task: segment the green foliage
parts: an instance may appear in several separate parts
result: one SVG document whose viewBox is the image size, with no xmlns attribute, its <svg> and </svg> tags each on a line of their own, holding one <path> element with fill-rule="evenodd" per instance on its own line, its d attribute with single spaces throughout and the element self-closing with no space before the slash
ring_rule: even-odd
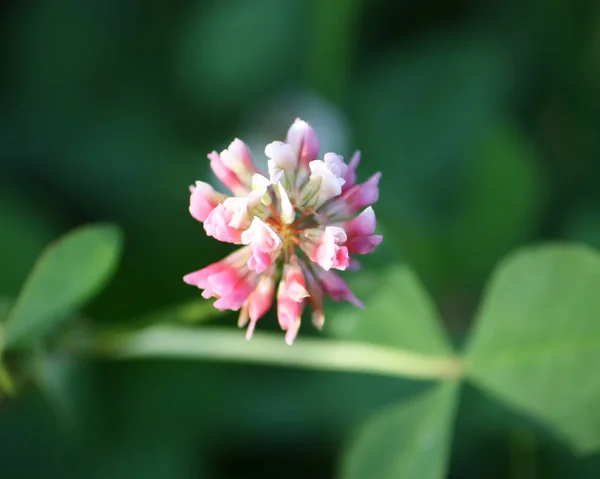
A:
<svg viewBox="0 0 600 479">
<path fill-rule="evenodd" d="M 400 49 L 386 52 L 358 80 L 357 132 L 365 160 L 372 170 L 385 169 L 386 175 L 382 178 L 381 199 L 377 212 L 397 235 L 403 249 L 428 284 L 436 285 L 443 275 L 445 236 L 438 236 L 438 222 L 450 212 L 457 195 L 457 185 L 451 179 L 460 177 L 465 162 L 476 144 L 496 120 L 500 100 L 510 87 L 510 72 L 505 53 L 486 38 L 467 33 L 463 35 L 445 35 L 441 38 L 417 39 Z"/>
<path fill-rule="evenodd" d="M 276 0 L 251 0 L 237 3 L 237 8 L 232 9 L 229 5 L 212 0 L 210 6 L 198 5 L 190 9 L 180 39 L 181 44 L 178 53 L 178 74 L 181 87 L 190 101 L 214 106 L 216 114 L 227 109 L 234 102 L 263 89 L 295 69 L 303 48 L 299 40 L 303 35 L 301 18 L 305 13 L 301 3 L 296 0 L 290 0 L 284 3 Z M 222 39 L 215 45 L 213 40 L 216 36 Z M 289 51 L 296 51 L 298 55 L 290 55 Z M 256 34 L 257 30 L 262 31 L 260 35 Z M 242 76 L 245 81 L 238 81 Z"/>
<path fill-rule="evenodd" d="M 7 318 L 4 331 L 4 345 L 6 349 L 29 346 L 35 343 L 99 291 L 114 271 L 121 250 L 121 237 L 118 229 L 110 225 L 99 225 L 79 229 L 62 238 L 48 248 L 36 263 Z"/>
<path fill-rule="evenodd" d="M 589 453 L 600 448 L 600 413 L 596 406 L 600 401 L 600 378 L 595 372 L 596 365 L 600 363 L 600 294 L 600 255 L 588 247 L 570 244 L 559 244 L 526 249 L 512 255 L 500 265 L 493 276 L 477 318 L 477 324 L 467 352 L 468 376 L 487 391 L 501 400 L 542 421 L 568 440 L 579 453 Z"/>
<path fill-rule="evenodd" d="M 3 322 L 8 314 L 12 305 L 12 301 L 10 298 L 6 297 L 0 296 L 0 322 Z"/>
<path fill-rule="evenodd" d="M 449 271 L 461 271 L 461 277 L 476 284 L 481 282 L 499 259 L 530 236 L 540 224 L 545 184 L 536 151 L 523 135 L 507 124 L 492 128 L 481 138 L 466 164 L 465 180 L 460 191 L 456 215 L 451 221 L 444 239 L 444 249 L 452 249 L 445 259 Z M 510 192 L 506 189 L 510 183 Z"/>
<path fill-rule="evenodd" d="M 214 478 L 247 477 L 332 478 L 334 458 L 342 456 L 342 473 L 351 477 L 452 477 L 580 479 L 600 478 L 598 351 L 597 253 L 582 246 L 558 244 L 527 248 L 503 260 L 484 294 L 481 287 L 495 265 L 513 249 L 549 240 L 575 240 L 600 249 L 600 161 L 600 4 L 592 0 L 446 2 L 258 0 L 174 2 L 48 0 L 44 2 L 8 2 L 0 44 L 5 72 L 0 79 L 0 335 L 7 343 L 0 365 L 0 476 L 30 479 L 83 477 Z M 360 272 L 341 273 L 367 307 L 363 312 L 342 303 L 327 304 L 324 335 L 304 321 L 295 346 L 284 345 L 273 312 L 262 319 L 251 342 L 235 326 L 235 313 L 221 314 L 180 278 L 216 260 L 232 249 L 209 238 L 187 212 L 187 187 L 195 180 L 207 180 L 207 153 L 238 136 L 252 144 L 254 158 L 265 163 L 258 139 L 280 139 L 296 115 L 318 127 L 323 151 L 338 151 L 348 159 L 355 148 L 363 151 L 359 177 L 382 170 L 381 197 L 375 208 L 385 242 L 364 260 Z M 19 289 L 44 246 L 68 226 L 100 221 L 118 222 L 129 246 L 112 284 L 94 302 L 88 302 L 110 275 L 121 241 L 111 228 L 97 235 L 98 247 L 79 245 L 59 259 L 44 254 L 18 297 Z M 447 336 L 468 347 L 456 354 Z M 91 234 L 82 229 L 63 241 Z M 346 451 L 339 448 L 357 430 Z"/>
<path fill-rule="evenodd" d="M 27 196 L 2 180 L 0 184 L 0 225 L 1 230 L 0 249 L 0 264 L 2 264 L 2 273 L 0 277 L 0 295 L 16 295 L 29 270 L 44 247 L 57 233 L 60 222 L 55 211 L 47 204 L 40 205 L 36 197 Z"/>
<path fill-rule="evenodd" d="M 458 383 L 446 383 L 432 387 L 426 392 L 381 410 L 364 424 L 345 452 L 341 469 L 340 479 L 359 479 L 370 477 L 381 479 L 414 478 L 429 479 L 440 479 L 446 477 L 446 470 L 449 457 L 453 422 L 458 396 Z"/>
<path fill-rule="evenodd" d="M 542 422 L 570 441 L 576 450 L 585 454 L 600 448 L 600 419 L 590 406 L 600 401 L 600 384 L 585 366 L 600 362 L 600 350 L 594 342 L 599 332 L 600 297 L 595 292 L 600 286 L 600 255 L 588 247 L 575 244 L 552 244 L 529 248 L 510 256 L 500 265 L 487 289 L 465 357 L 466 377 L 500 400 Z M 451 355 L 452 348 L 446 337 L 432 303 L 410 268 L 391 266 L 370 281 L 357 284 L 359 290 L 370 294 L 365 311 L 338 309 L 330 331 L 349 342 L 302 339 L 292 348 L 284 344 L 279 335 L 256 333 L 252 341 L 240 343 L 240 332 L 203 328 L 197 331 L 180 327 L 153 326 L 140 332 L 118 329 L 99 335 L 92 350 L 102 356 L 122 359 L 165 358 L 222 360 L 332 371 L 354 371 L 413 378 L 448 379 L 462 376 L 460 365 Z M 427 391 L 387 406 L 365 422 L 343 455 L 341 478 L 359 478 L 371 473 L 380 478 L 405 477 L 444 478 L 450 448 L 452 425 L 458 399 L 459 382 L 449 382 L 430 387 Z M 5 334 L 8 348 L 32 344 L 68 313 L 72 313 L 102 285 L 115 265 L 120 247 L 119 231 L 110 225 L 79 229 L 55 243 L 42 255 L 10 313 Z M 73 364 L 48 357 L 37 358 L 36 379 L 62 417 L 70 422 L 69 410 L 74 409 L 68 392 Z M 162 322 L 207 320 L 214 315 L 207 303 L 193 303 L 152 315 L 134 323 L 138 326 Z M 4 392 L 14 392 L 11 376 L 3 368 L 2 383 Z M 81 258 L 89 259 L 82 270 Z"/>
<path fill-rule="evenodd" d="M 406 266 L 393 266 L 385 270 L 367 272 L 364 278 L 357 278 L 357 282 L 370 282 L 370 287 L 375 289 L 375 293 L 367 301 L 364 310 L 346 307 L 336 314 L 328 325 L 335 335 L 348 339 L 403 349 L 425 354 L 440 355 L 450 355 L 452 349 L 434 305 L 423 288 L 415 274 Z M 365 286 L 359 290 L 366 290 Z"/>
</svg>

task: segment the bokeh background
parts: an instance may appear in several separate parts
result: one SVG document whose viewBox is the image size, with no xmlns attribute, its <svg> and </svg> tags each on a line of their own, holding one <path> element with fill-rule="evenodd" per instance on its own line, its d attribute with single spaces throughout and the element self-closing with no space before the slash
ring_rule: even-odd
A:
<svg viewBox="0 0 600 479">
<path fill-rule="evenodd" d="M 290 123 L 299 116 L 317 128 L 323 147 L 349 157 L 356 148 L 363 152 L 362 180 L 377 170 L 384 172 L 376 212 L 386 232 L 385 261 L 404 261 L 414 268 L 434 298 L 457 345 L 464 339 L 486 279 L 497 261 L 512 248 L 548 239 L 574 239 L 600 247 L 600 108 L 600 3 L 594 0 L 236 0 L 104 0 L 6 1 L 1 8 L 0 145 L 0 294 L 13 298 L 45 244 L 79 224 L 108 220 L 123 226 L 125 252 L 116 278 L 84 313 L 95 324 L 126 324 L 139 316 L 196 298 L 198 292 L 182 283 L 181 276 L 221 257 L 229 248 L 205 237 L 201 226 L 188 215 L 188 184 L 210 178 L 206 153 L 225 148 L 235 136 L 247 141 L 260 163 L 266 142 L 283 138 Z M 205 362 L 148 360 L 125 363 L 80 361 L 66 368 L 48 364 L 47 377 L 68 373 L 70 387 L 59 408 L 34 380 L 25 387 L 18 399 L 0 402 L 0 478 L 159 478 L 334 477 L 343 442 L 359 423 L 379 408 L 424 386 L 420 384 L 356 374 L 339 374 Z M 600 456 L 577 459 L 532 426 L 467 385 L 456 425 L 450 477 L 530 478 L 600 477 Z M 261 328 L 275 329 L 273 317 L 261 321 Z M 234 328 L 235 314 L 217 320 Z M 300 336 L 316 334 L 305 326 Z"/>
</svg>

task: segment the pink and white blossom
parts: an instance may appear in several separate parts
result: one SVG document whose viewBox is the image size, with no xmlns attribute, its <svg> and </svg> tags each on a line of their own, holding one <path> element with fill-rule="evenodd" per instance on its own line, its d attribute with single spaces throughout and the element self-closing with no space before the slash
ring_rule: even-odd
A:
<svg viewBox="0 0 600 479">
<path fill-rule="evenodd" d="M 311 318 L 312 323 L 317 329 L 321 330 L 325 321 L 325 317 L 323 304 L 324 298 L 324 291 L 312 272 L 305 265 L 304 270 L 308 295 L 307 299 L 312 309 Z"/>
<path fill-rule="evenodd" d="M 254 331 L 256 323 L 261 317 L 265 315 L 270 308 L 273 302 L 275 289 L 275 282 L 273 278 L 273 270 L 268 275 L 263 275 L 257 285 L 255 290 L 251 293 L 241 310 L 238 324 L 241 328 L 248 323 L 246 338 L 250 339 Z"/>
<path fill-rule="evenodd" d="M 281 181 L 288 189 L 292 183 L 293 177 L 298 165 L 297 155 L 294 151 L 291 145 L 280 141 L 276 141 L 267 145 L 265 149 L 265 153 L 268 158 L 268 169 L 271 182 L 275 184 Z"/>
<path fill-rule="evenodd" d="M 356 151 L 352 157 L 349 163 L 345 174 L 343 178 L 346 181 L 342 187 L 342 193 L 346 192 L 349 189 L 356 184 L 357 174 L 356 176 L 356 171 L 360 162 L 361 155 L 361 151 Z"/>
<path fill-rule="evenodd" d="M 220 159 L 225 166 L 232 171 L 246 184 L 250 182 L 253 174 L 257 172 L 256 168 L 252 160 L 252 156 L 248 147 L 244 142 L 236 138 L 227 149 L 221 152 Z"/>
<path fill-rule="evenodd" d="M 310 162 L 317 159 L 319 153 L 320 145 L 319 139 L 314 130 L 307 122 L 297 118 L 288 131 L 286 141 L 292 148 L 297 157 L 300 168 L 307 168 Z"/>
<path fill-rule="evenodd" d="M 236 138 L 220 155 L 215 150 L 208 155 L 214 173 L 235 196 L 229 197 L 217 192 L 206 183 L 196 182 L 190 189 L 190 215 L 203 223 L 206 234 L 220 241 L 244 245 L 224 259 L 185 276 L 183 281 L 200 289 L 204 298 L 215 298 L 215 308 L 240 310 L 239 326 L 247 326 L 247 339 L 252 336 L 257 322 L 271 307 L 277 290 L 277 317 L 288 344 L 292 344 L 298 333 L 304 308 L 312 309 L 312 322 L 319 330 L 325 321 L 324 300 L 326 295 L 337 301 L 346 301 L 358 307 L 363 307 L 341 276 L 332 270 L 358 270 L 360 266 L 354 255 L 370 253 L 382 242 L 382 236 L 375 234 L 376 220 L 372 205 L 378 200 L 380 172 L 361 184 L 356 183 L 356 172 L 360 159 L 360 152 L 356 152 L 348 164 L 337 154 L 329 152 L 318 160 L 320 142 L 314 130 L 307 122 L 297 119 L 290 128 L 285 142 L 277 141 L 268 144 L 264 150 L 268 158 L 268 177 L 263 176 L 254 165 L 250 151 L 245 143 Z M 278 271 L 282 275 L 277 287 Z"/>
<path fill-rule="evenodd" d="M 350 253 L 363 254 L 371 253 L 383 240 L 383 236 L 374 234 L 376 226 L 376 218 L 373 208 L 370 206 L 356 217 L 346 222 L 343 227 L 347 234 L 347 240 L 346 245 Z"/>
<path fill-rule="evenodd" d="M 343 193 L 340 197 L 336 198 L 330 203 L 324 207 L 324 213 L 333 219 L 345 219 L 351 217 L 364 208 L 372 205 L 378 201 L 379 195 L 379 189 L 378 185 L 381 175 L 380 173 L 376 173 L 364 183 L 355 185 Z"/>
<path fill-rule="evenodd" d="M 236 251 L 221 261 L 197 271 L 184 276 L 184 282 L 204 290 L 202 296 L 207 299 L 213 297 L 218 298 L 214 305 L 218 309 L 225 309 L 238 310 L 256 287 L 258 276 L 250 271 L 246 265 L 250 255 L 250 250 L 247 246 Z"/>
<path fill-rule="evenodd" d="M 357 307 L 361 308 L 365 307 L 362 303 L 352 292 L 345 281 L 336 273 L 332 271 L 318 270 L 317 273 L 317 278 L 323 290 L 335 301 L 346 301 Z"/>
<path fill-rule="evenodd" d="M 292 344 L 296 336 L 300 326 L 302 312 L 304 308 L 305 298 L 309 297 L 303 273 L 298 263 L 297 258 L 294 257 L 289 264 L 285 265 L 281 281 L 279 285 L 277 297 L 277 309 L 278 319 L 280 326 L 286 333 L 285 339 L 288 344 Z"/>
<path fill-rule="evenodd" d="M 250 226 L 247 230 L 242 233 L 241 237 L 242 243 L 251 245 L 252 253 L 248 263 L 248 267 L 257 273 L 262 273 L 268 269 L 279 254 L 283 242 L 275 231 L 258 217 L 254 217 Z"/>
<path fill-rule="evenodd" d="M 219 204 L 209 213 L 204 222 L 204 228 L 208 236 L 212 236 L 216 239 L 220 241 L 238 244 L 242 243 L 242 234 L 250 225 L 250 215 L 247 209 L 247 198 L 238 197 L 227 198 L 223 203 Z"/>
<path fill-rule="evenodd" d="M 294 222 L 295 216 L 295 211 L 293 206 L 290 200 L 287 192 L 281 183 L 277 183 L 280 200 L 280 211 L 281 209 L 280 217 L 283 223 L 288 225 Z"/>
<path fill-rule="evenodd" d="M 314 262 L 327 271 L 332 268 L 344 270 L 349 266 L 349 259 L 348 248 L 344 245 L 347 240 L 347 236 L 346 232 L 343 228 L 336 226 L 328 226 L 321 230 L 306 230 L 304 234 L 309 239 L 301 245 L 310 260 Z M 315 241 L 309 241 L 312 237 Z"/>
<path fill-rule="evenodd" d="M 230 169 L 223 163 L 219 154 L 215 150 L 206 156 L 211 160 L 210 165 L 212 170 L 216 177 L 236 196 L 244 196 L 248 191 L 247 185 L 244 185 L 236 173 Z"/>
<path fill-rule="evenodd" d="M 196 181 L 195 185 L 190 186 L 190 199 L 189 210 L 191 215 L 200 222 L 204 222 L 212 210 L 220 203 L 224 202 L 228 198 L 223 194 L 215 191 L 209 184 L 200 181 Z"/>
<path fill-rule="evenodd" d="M 314 160 L 309 163 L 310 173 L 311 173 L 308 181 L 302 190 L 302 197 L 306 204 L 310 205 L 317 209 L 327 201 L 332 198 L 339 196 L 342 192 L 342 187 L 346 181 L 342 178 L 346 174 L 347 166 L 343 161 L 342 157 L 333 153 L 326 153 L 323 160 Z"/>
</svg>

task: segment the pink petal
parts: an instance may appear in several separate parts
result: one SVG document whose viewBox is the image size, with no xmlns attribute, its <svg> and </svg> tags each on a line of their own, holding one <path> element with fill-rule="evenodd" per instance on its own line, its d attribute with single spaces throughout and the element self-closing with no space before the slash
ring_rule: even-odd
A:
<svg viewBox="0 0 600 479">
<path fill-rule="evenodd" d="M 360 151 L 356 151 L 352 157 L 344 176 L 345 183 L 342 187 L 342 193 L 343 193 L 355 185 L 357 176 L 356 175 L 356 171 L 360 161 L 361 153 Z"/>
<path fill-rule="evenodd" d="M 338 247 L 332 262 L 332 267 L 339 270 L 343 270 L 347 269 L 350 263 L 348 248 L 344 246 L 340 246 L 342 247 Z"/>
<path fill-rule="evenodd" d="M 188 274 L 183 278 L 186 283 L 202 289 L 210 288 L 209 277 L 216 275 L 226 270 L 232 270 L 236 271 L 237 276 L 241 278 L 246 274 L 247 270 L 245 264 L 250 254 L 250 247 L 245 247 L 238 249 L 220 261 L 212 264 L 200 270 Z"/>
<path fill-rule="evenodd" d="M 285 265 L 283 275 L 280 286 L 279 297 L 286 297 L 298 303 L 302 302 L 309 294 L 307 290 L 304 275 L 300 266 L 299 266 L 297 257 L 293 257 L 290 261 L 290 263 Z"/>
<path fill-rule="evenodd" d="M 256 173 L 257 170 L 252 159 L 251 153 L 247 145 L 241 140 L 236 138 L 229 146 L 228 150 L 237 160 L 241 162 L 248 171 L 252 174 Z"/>
<path fill-rule="evenodd" d="M 214 263 L 202 269 L 188 274 L 184 276 L 183 280 L 188 284 L 195 286 L 199 288 L 204 289 L 208 286 L 207 278 L 211 275 L 216 274 L 222 271 L 227 267 L 221 260 L 220 262 Z"/>
<path fill-rule="evenodd" d="M 248 268 L 253 271 L 259 274 L 265 271 L 272 265 L 273 261 L 273 257 L 271 253 L 264 252 L 259 248 L 253 245 L 251 256 L 248 261 Z"/>
<path fill-rule="evenodd" d="M 206 156 L 211 160 L 211 168 L 219 180 L 236 195 L 241 196 L 248 193 L 248 189 L 241 182 L 235 173 L 224 165 L 220 158 L 219 154 L 215 151 Z"/>
<path fill-rule="evenodd" d="M 377 202 L 379 195 L 379 191 L 378 184 L 382 173 L 377 173 L 364 183 L 355 185 L 347 190 L 338 198 L 334 200 L 323 209 L 322 213 L 332 218 L 342 218 L 352 216 L 360 210 Z"/>
<path fill-rule="evenodd" d="M 270 253 L 274 252 L 282 246 L 282 242 L 278 235 L 270 226 L 265 223 L 258 217 L 254 217 L 250 226 L 243 234 L 241 238 L 244 244 L 251 244 L 256 247 L 261 251 Z"/>
<path fill-rule="evenodd" d="M 288 131 L 286 141 L 291 146 L 298 156 L 298 161 L 301 168 L 308 168 L 308 163 L 314 160 L 318 157 L 320 146 L 319 138 L 313 128 L 307 123 L 297 118 Z"/>
<path fill-rule="evenodd" d="M 372 207 L 370 206 L 363 211 L 363 212 L 353 219 L 349 221 L 344 225 L 344 229 L 346 230 L 348 237 L 371 235 L 374 233 L 376 226 L 376 217 Z"/>
<path fill-rule="evenodd" d="M 325 292 L 331 296 L 334 301 L 346 301 L 361 309 L 365 307 L 351 291 L 345 281 L 337 274 L 331 271 L 319 271 L 317 274 L 320 283 Z"/>
<path fill-rule="evenodd" d="M 248 300 L 249 311 L 249 315 L 252 322 L 256 322 L 261 317 L 270 309 L 274 298 L 274 280 L 270 277 L 266 276 L 262 278 L 257 287 Z"/>
<path fill-rule="evenodd" d="M 326 271 L 332 268 L 344 270 L 349 265 L 348 250 L 340 245 L 346 241 L 347 236 L 344 230 L 340 227 L 328 226 L 323 231 L 316 244 L 317 245 L 306 244 L 302 245 L 310 259 L 315 262 Z"/>
<path fill-rule="evenodd" d="M 252 253 L 247 266 L 258 273 L 262 273 L 268 268 L 278 256 L 282 245 L 282 241 L 272 228 L 257 217 L 254 217 L 250 227 L 241 234 L 241 241 L 245 244 L 250 244 L 252 249 Z"/>
<path fill-rule="evenodd" d="M 326 271 L 330 269 L 333 265 L 335 254 L 335 244 L 332 242 L 322 242 L 317 245 L 314 256 L 310 257 L 310 259 L 317 263 L 321 267 Z"/>
<path fill-rule="evenodd" d="M 226 268 L 226 269 L 216 274 L 209 276 L 207 280 L 208 284 L 214 295 L 222 297 L 229 294 L 243 278 L 242 274 L 239 270 L 232 268 Z"/>
<path fill-rule="evenodd" d="M 220 310 L 230 309 L 231 310 L 239 310 L 243 305 L 246 300 L 255 288 L 256 286 L 255 282 L 250 281 L 248 278 L 244 278 L 235 285 L 228 294 L 215 301 L 214 307 Z"/>
<path fill-rule="evenodd" d="M 242 230 L 230 226 L 231 221 L 233 216 L 231 211 L 227 211 L 223 204 L 219 204 L 213 209 L 204 221 L 204 228 L 208 236 L 211 236 L 220 241 L 238 244 L 242 242 L 241 240 Z"/>
<path fill-rule="evenodd" d="M 347 244 L 348 249 L 351 253 L 360 254 L 368 254 L 373 252 L 378 245 L 382 243 L 383 237 L 380 235 L 370 235 L 368 236 L 362 236 L 350 239 Z"/>
<path fill-rule="evenodd" d="M 357 211 L 363 208 L 371 205 L 377 202 L 379 197 L 379 190 L 378 186 L 381 176 L 381 172 L 376 173 L 364 183 L 358 185 L 358 188 L 352 198 L 352 203 L 354 211 Z"/>
<path fill-rule="evenodd" d="M 324 323 L 325 318 L 323 310 L 323 290 L 322 288 L 314 276 L 304 264 L 303 269 L 305 273 L 307 288 L 309 295 L 307 299 L 313 309 L 312 318 L 312 322 L 317 328 L 321 329 Z"/>
<path fill-rule="evenodd" d="M 359 271 L 361 268 L 362 267 L 359 261 L 354 258 L 350 258 L 350 262 L 348 267 L 347 269 L 351 271 Z"/>
<path fill-rule="evenodd" d="M 286 331 L 286 335 L 285 339 L 287 344 L 291 345 L 293 342 L 296 336 L 300 326 L 303 304 L 284 297 L 285 298 L 278 298 L 277 306 L 278 312 L 278 320 L 282 330 Z"/>
<path fill-rule="evenodd" d="M 189 210 L 192 216 L 200 222 L 204 222 L 210 213 L 217 205 L 225 200 L 226 196 L 215 191 L 211 186 L 204 182 L 198 181 L 195 185 L 190 187 L 191 194 L 190 199 Z"/>
<path fill-rule="evenodd" d="M 288 345 L 292 345 L 296 337 L 299 330 L 300 324 L 300 319 L 298 318 L 287 330 L 285 336 L 285 341 Z"/>
</svg>

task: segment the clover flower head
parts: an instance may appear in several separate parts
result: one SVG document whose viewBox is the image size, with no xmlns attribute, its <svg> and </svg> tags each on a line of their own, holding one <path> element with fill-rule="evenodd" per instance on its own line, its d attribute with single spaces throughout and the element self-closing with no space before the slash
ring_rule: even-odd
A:
<svg viewBox="0 0 600 479">
<path fill-rule="evenodd" d="M 276 298 L 278 319 L 288 344 L 292 344 L 300 327 L 302 314 L 307 305 L 312 309 L 312 323 L 320 329 L 325 321 L 323 298 L 329 296 L 336 301 L 346 301 L 358 307 L 362 305 L 336 270 L 355 270 L 359 267 L 354 255 L 371 253 L 382 242 L 382 236 L 375 234 L 376 220 L 372 206 L 378 199 L 379 172 L 362 184 L 356 184 L 356 172 L 361 155 L 357 151 L 347 165 L 337 153 L 327 152 L 318 160 L 320 143 L 314 129 L 307 123 L 297 118 L 290 128 L 285 142 L 275 141 L 266 146 L 265 153 L 268 158 L 268 177 L 256 168 L 249 149 L 243 141 L 236 139 L 220 154 L 214 151 L 208 155 L 213 173 L 232 193 L 231 198 L 216 191 L 208 184 L 198 181 L 191 187 L 189 211 L 194 218 L 203 223 L 206 234 L 220 241 L 243 245 L 223 260 L 186 275 L 184 281 L 201 289 L 203 298 L 216 298 L 214 305 L 217 309 L 240 311 L 238 325 L 247 327 L 247 339 L 252 336 L 257 321 L 269 310 Z"/>
</svg>

